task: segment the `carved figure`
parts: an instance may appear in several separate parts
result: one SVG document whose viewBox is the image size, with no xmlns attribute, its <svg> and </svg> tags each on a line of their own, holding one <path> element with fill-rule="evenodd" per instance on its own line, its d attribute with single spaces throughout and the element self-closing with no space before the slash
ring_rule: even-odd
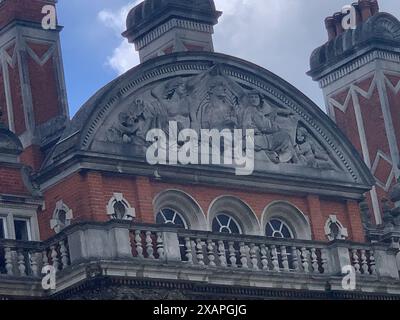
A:
<svg viewBox="0 0 400 320">
<path fill-rule="evenodd" d="M 333 169 L 333 165 L 330 162 L 328 153 L 323 150 L 318 146 L 316 142 L 312 140 L 309 133 L 306 128 L 300 126 L 297 130 L 296 137 L 296 141 L 297 143 L 295 147 L 296 149 L 297 162 L 303 165 L 315 168 L 326 169 Z"/>
<path fill-rule="evenodd" d="M 270 160 L 275 163 L 289 162 L 295 154 L 289 133 L 279 126 L 276 121 L 279 116 L 288 116 L 293 114 L 284 110 L 277 110 L 267 103 L 257 91 L 250 91 L 247 96 L 247 107 L 244 111 L 243 117 L 243 129 L 254 129 L 255 133 L 255 152 L 264 152 L 268 158 Z"/>
</svg>

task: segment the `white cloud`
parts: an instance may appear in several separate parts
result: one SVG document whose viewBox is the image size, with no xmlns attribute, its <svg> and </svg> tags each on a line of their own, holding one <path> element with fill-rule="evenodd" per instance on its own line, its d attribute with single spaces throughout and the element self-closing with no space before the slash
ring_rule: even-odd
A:
<svg viewBox="0 0 400 320">
<path fill-rule="evenodd" d="M 215 0 L 217 9 L 224 12 L 219 23 L 215 28 L 214 43 L 216 51 L 239 57 L 253 62 L 277 74 L 287 80 L 313 99 L 322 107 L 323 103 L 322 93 L 318 85 L 305 75 L 309 67 L 309 58 L 312 51 L 318 46 L 322 45 L 327 39 L 324 23 L 324 18 L 340 9 L 348 0 L 323 1 L 318 0 Z M 121 43 L 107 60 L 107 64 L 119 74 L 124 72 L 139 63 L 138 55 L 132 46 L 121 40 Z M 126 15 L 134 5 L 143 0 L 135 0 L 115 11 L 104 10 L 99 13 L 99 18 L 107 27 L 112 28 L 120 39 L 120 34 L 125 28 Z M 392 3 L 393 8 L 398 12 L 397 0 L 387 0 L 386 4 Z"/>
<path fill-rule="evenodd" d="M 125 39 L 118 47 L 114 49 L 113 54 L 107 58 L 107 64 L 120 75 L 124 73 L 139 63 L 139 58 L 137 54 L 134 50 L 134 47 L 130 44 Z"/>
<path fill-rule="evenodd" d="M 124 73 L 139 63 L 138 54 L 135 52 L 134 45 L 128 43 L 128 41 L 124 39 L 117 48 L 114 49 L 112 54 L 107 59 L 106 64 L 118 73 L 119 75 Z M 119 39 L 122 38 L 121 34 L 126 28 L 126 18 L 131 8 L 137 4 L 140 0 L 136 0 L 124 6 L 116 11 L 109 10 L 105 9 L 99 12 L 98 18 L 105 26 L 110 28 L 114 30 L 116 35 Z"/>
<path fill-rule="evenodd" d="M 298 1 L 255 0 L 216 0 L 216 5 L 219 10 L 223 11 L 223 15 L 216 30 L 215 39 L 215 44 L 217 51 L 233 54 L 257 61 L 264 50 L 269 39 L 276 37 L 282 22 L 280 17 L 296 11 Z M 129 44 L 124 40 L 120 44 L 107 59 L 106 64 L 120 75 L 139 63 L 138 54 L 135 53 L 134 46 Z M 117 37 L 121 38 L 121 34 L 125 29 L 125 22 L 129 10 L 141 0 L 135 0 L 117 10 L 103 10 L 99 12 L 98 18 L 105 26 L 114 30 Z M 263 33 L 261 38 L 257 30 L 268 30 L 268 33 Z"/>
</svg>

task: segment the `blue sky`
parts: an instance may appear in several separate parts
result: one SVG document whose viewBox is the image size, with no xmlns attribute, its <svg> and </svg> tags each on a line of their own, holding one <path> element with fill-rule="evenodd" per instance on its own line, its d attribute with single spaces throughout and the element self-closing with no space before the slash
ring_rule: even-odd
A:
<svg viewBox="0 0 400 320">
<path fill-rule="evenodd" d="M 214 43 L 216 51 L 236 56 L 258 64 L 284 78 L 302 91 L 324 109 L 321 90 L 305 73 L 308 69 L 308 61 L 312 50 L 326 41 L 326 33 L 323 22 L 325 17 L 341 9 L 344 5 L 353 2 L 350 0 L 215 0 L 217 8 L 224 12 L 219 24 L 215 27 Z M 117 76 L 138 63 L 138 57 L 133 47 L 125 42 L 120 34 L 124 30 L 126 14 L 131 6 L 142 0 L 59 0 L 58 7 L 59 23 L 64 26 L 61 36 L 64 64 L 71 115 L 75 114 L 79 107 L 99 89 Z M 380 0 L 381 11 L 390 12 L 400 19 L 400 9 L 399 0 Z"/>
</svg>

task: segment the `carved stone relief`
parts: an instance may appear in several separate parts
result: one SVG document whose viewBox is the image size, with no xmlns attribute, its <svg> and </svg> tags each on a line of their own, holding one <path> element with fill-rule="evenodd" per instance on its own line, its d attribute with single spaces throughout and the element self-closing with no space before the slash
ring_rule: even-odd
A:
<svg viewBox="0 0 400 320">
<path fill-rule="evenodd" d="M 254 129 L 255 157 L 257 161 L 278 165 L 287 164 L 323 170 L 333 170 L 337 169 L 329 153 L 318 141 L 307 127 L 295 113 L 287 108 L 275 105 L 260 91 L 246 89 L 222 73 L 220 65 L 216 65 L 207 71 L 191 77 L 177 77 L 157 85 L 139 94 L 133 98 L 131 103 L 118 114 L 118 119 L 108 127 L 104 141 L 113 143 L 138 147 L 144 153 L 150 142 L 146 142 L 146 134 L 151 129 L 162 129 L 168 137 L 169 121 L 175 121 L 178 126 L 178 131 L 185 129 L 193 129 L 198 132 L 202 129 L 232 130 L 237 129 Z"/>
</svg>

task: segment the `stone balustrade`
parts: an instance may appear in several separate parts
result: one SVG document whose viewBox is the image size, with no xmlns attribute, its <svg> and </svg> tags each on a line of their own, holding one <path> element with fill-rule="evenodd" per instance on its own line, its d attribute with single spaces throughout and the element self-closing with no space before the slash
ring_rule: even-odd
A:
<svg viewBox="0 0 400 320">
<path fill-rule="evenodd" d="M 45 242 L 24 242 L 8 240 L 0 240 L 0 284 L 2 279 L 19 278 L 40 280 L 42 267 L 49 265 L 55 267 L 59 275 L 68 278 L 68 274 L 82 266 L 105 262 L 110 270 L 123 270 L 123 274 L 129 274 L 129 270 L 136 270 L 142 265 L 150 268 L 160 266 L 166 270 L 189 270 L 188 272 L 203 272 L 221 274 L 239 272 L 262 277 L 290 274 L 297 278 L 312 279 L 341 279 L 344 267 L 351 266 L 358 277 L 368 282 L 387 280 L 392 284 L 397 282 L 400 290 L 399 272 L 396 260 L 397 251 L 389 244 L 377 242 L 369 244 L 355 243 L 348 241 L 325 242 L 279 239 L 255 236 L 220 234 L 179 229 L 173 226 L 159 225 L 133 224 L 128 221 L 111 221 L 107 223 L 83 223 L 70 226 L 53 238 Z"/>
<path fill-rule="evenodd" d="M 41 273 L 43 267 L 49 265 L 53 266 L 58 272 L 66 268 L 70 265 L 69 251 L 68 246 L 68 241 L 67 237 L 62 238 L 58 237 L 45 242 L 31 242 L 8 240 L 0 240 L 0 275 L 3 275 L 15 277 L 27 277 L 38 278 L 42 276 Z"/>
</svg>

